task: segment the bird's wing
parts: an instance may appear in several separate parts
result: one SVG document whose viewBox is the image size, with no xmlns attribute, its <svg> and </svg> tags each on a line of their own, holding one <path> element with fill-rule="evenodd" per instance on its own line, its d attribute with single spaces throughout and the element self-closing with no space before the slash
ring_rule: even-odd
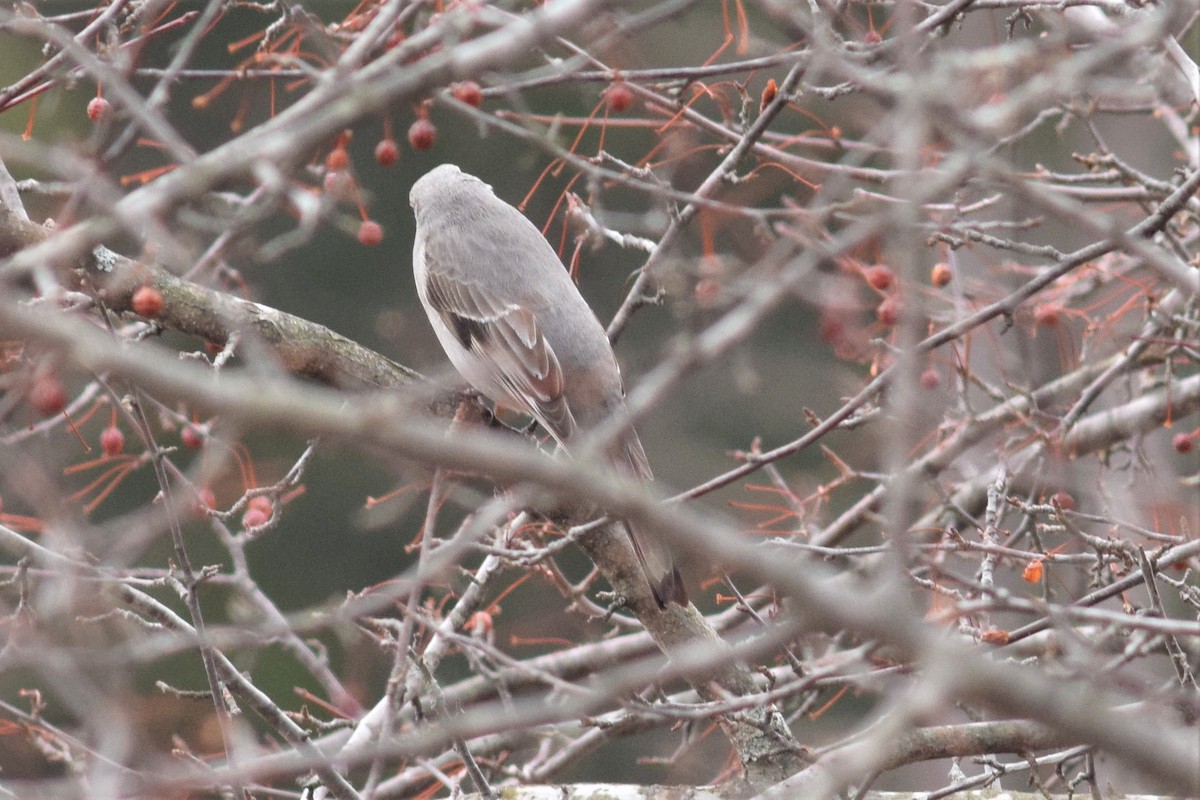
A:
<svg viewBox="0 0 1200 800">
<path fill-rule="evenodd" d="M 530 414 L 562 444 L 574 434 L 576 423 L 564 397 L 564 379 L 559 360 L 543 335 L 532 312 L 518 304 L 502 300 L 490 290 L 476 282 L 452 277 L 428 262 L 431 254 L 426 249 L 426 291 L 429 304 L 455 336 L 459 344 L 476 358 L 477 364 L 495 386 L 501 387 L 522 406 L 519 410 Z"/>
</svg>

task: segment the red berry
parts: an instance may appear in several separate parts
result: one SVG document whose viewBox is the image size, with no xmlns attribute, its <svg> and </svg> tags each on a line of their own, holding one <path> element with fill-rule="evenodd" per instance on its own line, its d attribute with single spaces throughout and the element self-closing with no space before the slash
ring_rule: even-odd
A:
<svg viewBox="0 0 1200 800">
<path fill-rule="evenodd" d="M 878 265 L 865 269 L 863 273 L 865 278 L 870 286 L 879 291 L 883 291 L 891 287 L 894 283 L 894 273 L 888 266 Z"/>
<path fill-rule="evenodd" d="M 143 317 L 154 318 L 161 314 L 164 304 L 163 296 L 158 289 L 150 285 L 143 285 L 134 292 L 131 299 L 131 307 L 135 313 Z"/>
<path fill-rule="evenodd" d="M 1064 490 L 1060 490 L 1051 497 L 1052 502 L 1064 510 L 1069 511 L 1076 509 L 1076 503 L 1075 499 L 1071 494 Z"/>
<path fill-rule="evenodd" d="M 201 427 L 195 424 L 189 424 L 181 431 L 181 441 L 187 447 L 193 449 L 198 449 L 203 446 L 205 439 L 205 434 Z"/>
<path fill-rule="evenodd" d="M 124 435 L 119 428 L 114 425 L 104 429 L 101 434 L 100 439 L 100 444 L 102 449 L 107 456 L 114 456 L 120 454 L 123 450 L 125 443 L 125 439 Z"/>
<path fill-rule="evenodd" d="M 374 153 L 376 161 L 382 166 L 392 166 L 398 159 L 398 146 L 396 141 L 391 138 L 384 138 L 377 143 Z"/>
<path fill-rule="evenodd" d="M 383 236 L 383 231 L 379 223 L 372 220 L 364 220 L 360 225 L 357 236 L 360 243 L 366 246 L 377 246 L 382 242 Z"/>
<path fill-rule="evenodd" d="M 98 96 L 91 99 L 87 105 L 86 110 L 86 114 L 91 122 L 97 123 L 106 118 L 111 114 L 112 110 L 111 105 L 107 100 Z"/>
<path fill-rule="evenodd" d="M 339 172 L 344 170 L 350 165 L 350 159 L 348 153 L 343 146 L 337 146 L 326 155 L 325 164 L 327 171 L 332 172 Z"/>
<path fill-rule="evenodd" d="M 935 368 L 929 367 L 921 373 L 919 380 L 922 388 L 931 391 L 937 389 L 940 385 L 941 381 L 940 374 Z"/>
<path fill-rule="evenodd" d="M 481 103 L 482 99 L 481 88 L 478 83 L 468 80 L 454 84 L 451 88 L 452 96 L 459 101 L 474 107 L 478 107 Z"/>
<path fill-rule="evenodd" d="M 250 499 L 242 519 L 243 527 L 248 529 L 258 527 L 269 521 L 273 513 L 273 509 L 270 499 L 265 496 L 257 496 Z"/>
<path fill-rule="evenodd" d="M 901 311 L 901 307 L 898 299 L 894 296 L 888 296 L 876 307 L 876 316 L 879 322 L 886 326 L 893 326 L 898 322 Z"/>
<path fill-rule="evenodd" d="M 1179 433 L 1174 436 L 1172 440 L 1172 445 L 1177 452 L 1183 454 L 1189 453 L 1193 448 L 1193 435 L 1186 433 Z"/>
<path fill-rule="evenodd" d="M 1054 327 L 1058 325 L 1061 319 L 1062 309 L 1060 305 L 1053 303 L 1048 303 L 1037 306 L 1034 310 L 1034 315 L 1036 323 L 1040 326 L 1047 327 Z"/>
<path fill-rule="evenodd" d="M 819 336 L 823 341 L 831 343 L 842 338 L 845 331 L 845 324 L 841 317 L 827 312 L 822 314 L 819 319 L 818 328 L 818 332 Z"/>
<path fill-rule="evenodd" d="M 436 126 L 426 118 L 418 118 L 410 127 L 408 131 L 408 139 L 411 147 L 415 150 L 422 151 L 430 149 L 436 140 L 437 132 Z"/>
<path fill-rule="evenodd" d="M 634 98 L 632 93 L 627 84 L 623 81 L 616 81 L 609 86 L 603 93 L 603 97 L 609 109 L 614 112 L 619 113 L 623 112 L 631 106 Z"/>
<path fill-rule="evenodd" d="M 35 378 L 29 389 L 27 397 L 29 403 L 40 415 L 47 416 L 57 414 L 65 408 L 67 400 L 63 385 L 56 376 L 49 374 L 43 374 Z"/>
<path fill-rule="evenodd" d="M 211 489 L 205 487 L 198 490 L 192 502 L 192 511 L 199 516 L 204 516 L 209 509 L 215 508 L 216 502 L 215 496 Z"/>
<path fill-rule="evenodd" d="M 946 262 L 939 262 L 931 269 L 930 278 L 932 285 L 939 288 L 946 286 L 950 281 L 952 276 L 950 267 Z"/>
</svg>

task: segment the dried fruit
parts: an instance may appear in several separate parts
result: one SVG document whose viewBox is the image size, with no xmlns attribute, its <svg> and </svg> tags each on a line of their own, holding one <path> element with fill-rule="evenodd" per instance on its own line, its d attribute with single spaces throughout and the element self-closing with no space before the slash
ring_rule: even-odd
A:
<svg viewBox="0 0 1200 800">
<path fill-rule="evenodd" d="M 203 446 L 206 437 L 204 432 L 201 427 L 195 424 L 190 424 L 185 426 L 181 433 L 181 441 L 187 447 L 193 449 L 198 449 Z"/>
<path fill-rule="evenodd" d="M 96 123 L 108 118 L 112 112 L 111 103 L 102 97 L 98 96 L 91 99 L 87 105 L 86 110 L 86 114 L 91 122 Z"/>
<path fill-rule="evenodd" d="M 944 262 L 938 262 L 932 269 L 930 275 L 930 279 L 933 286 L 940 288 L 946 286 L 951 281 L 952 275 L 950 266 Z"/>
<path fill-rule="evenodd" d="M 64 387 L 57 377 L 51 374 L 43 373 L 35 378 L 28 392 L 27 399 L 30 405 L 41 415 L 48 416 L 61 412 L 66 406 L 67 400 Z"/>
<path fill-rule="evenodd" d="M 1076 500 L 1070 493 L 1064 490 L 1060 490 L 1051 497 L 1051 502 L 1063 510 L 1070 511 L 1076 509 Z"/>
<path fill-rule="evenodd" d="M 624 112 L 631 106 L 633 101 L 633 93 L 624 81 L 616 81 L 609 86 L 603 93 L 603 97 L 607 105 L 609 110 L 618 113 Z"/>
<path fill-rule="evenodd" d="M 150 285 L 143 285 L 136 290 L 131 298 L 131 309 L 140 316 L 148 318 L 153 318 L 160 315 L 164 306 L 164 298 L 158 289 Z"/>
<path fill-rule="evenodd" d="M 879 322 L 888 327 L 894 326 L 899 320 L 901 311 L 900 301 L 894 295 L 885 298 L 876 308 L 876 316 Z"/>
<path fill-rule="evenodd" d="M 193 513 L 199 516 L 206 516 L 208 510 L 215 508 L 216 504 L 215 495 L 211 489 L 205 487 L 199 489 L 193 499 L 191 506 Z"/>
<path fill-rule="evenodd" d="M 271 518 L 273 510 L 270 498 L 260 495 L 250 499 L 246 510 L 242 518 L 242 526 L 247 529 L 258 527 L 267 523 Z"/>
<path fill-rule="evenodd" d="M 350 165 L 350 158 L 344 146 L 339 145 L 328 153 L 325 160 L 325 166 L 328 172 L 339 172 L 344 170 Z"/>
<path fill-rule="evenodd" d="M 452 95 L 455 99 L 474 107 L 478 107 L 482 101 L 481 87 L 474 81 L 467 80 L 454 84 L 451 88 Z"/>
<path fill-rule="evenodd" d="M 864 269 L 863 274 L 869 285 L 873 288 L 879 291 L 883 291 L 894 285 L 895 279 L 894 273 L 889 267 L 881 265 L 877 265 Z"/>
<path fill-rule="evenodd" d="M 374 153 L 376 161 L 382 166 L 392 166 L 398 159 L 398 146 L 396 141 L 391 138 L 383 138 L 376 146 Z"/>
<path fill-rule="evenodd" d="M 125 437 L 121 430 L 116 426 L 112 425 L 103 430 L 100 437 L 100 444 L 103 451 L 107 456 L 115 456 L 119 454 L 123 451 L 125 443 Z"/>
<path fill-rule="evenodd" d="M 436 140 L 437 132 L 436 126 L 426 118 L 417 118 L 410 127 L 408 131 L 408 139 L 411 147 L 415 150 L 422 151 L 430 149 Z"/>
<path fill-rule="evenodd" d="M 368 246 L 377 246 L 382 242 L 383 234 L 382 227 L 376 222 L 372 220 L 364 220 L 361 224 L 358 231 L 357 237 L 361 244 Z"/>
<path fill-rule="evenodd" d="M 1061 306 L 1055 303 L 1045 303 L 1034 308 L 1034 316 L 1036 324 L 1043 327 L 1054 327 L 1059 324 L 1063 310 Z"/>
</svg>

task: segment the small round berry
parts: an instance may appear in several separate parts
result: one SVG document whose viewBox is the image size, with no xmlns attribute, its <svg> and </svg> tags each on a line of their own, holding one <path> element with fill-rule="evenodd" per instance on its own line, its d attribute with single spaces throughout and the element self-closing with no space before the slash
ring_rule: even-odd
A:
<svg viewBox="0 0 1200 800">
<path fill-rule="evenodd" d="M 197 516 L 206 516 L 208 510 L 215 508 L 216 504 L 216 500 L 213 492 L 210 488 L 204 487 L 198 490 L 191 504 L 192 510 Z"/>
<path fill-rule="evenodd" d="M 153 319 L 161 314 L 164 304 L 164 298 L 158 289 L 150 285 L 143 285 L 136 290 L 131 298 L 131 309 L 140 316 Z"/>
<path fill-rule="evenodd" d="M 382 166 L 390 166 L 396 163 L 399 154 L 397 142 L 393 139 L 389 137 L 379 141 L 375 148 L 374 156 L 378 164 Z"/>
<path fill-rule="evenodd" d="M 119 454 L 123 451 L 125 443 L 125 436 L 117 426 L 113 425 L 106 428 L 102 431 L 100 438 L 100 444 L 103 451 L 107 456 L 115 456 Z"/>
<path fill-rule="evenodd" d="M 615 81 L 603 92 L 603 97 L 609 109 L 614 112 L 619 113 L 626 111 L 633 103 L 633 95 L 627 84 L 623 81 Z"/>
<path fill-rule="evenodd" d="M 328 172 L 339 172 L 344 170 L 350 165 L 350 160 L 347 150 L 342 146 L 337 146 L 327 154 L 325 161 L 325 166 Z"/>
<path fill-rule="evenodd" d="M 262 526 L 271 519 L 273 511 L 270 499 L 264 496 L 256 496 L 249 501 L 247 508 L 242 518 L 242 526 L 247 529 Z"/>
<path fill-rule="evenodd" d="M 950 266 L 944 262 L 938 262 L 932 269 L 930 275 L 930 279 L 933 286 L 941 288 L 949 284 L 952 277 Z"/>
<path fill-rule="evenodd" d="M 818 324 L 818 334 L 821 339 L 829 344 L 842 338 L 845 332 L 846 325 L 841 316 L 829 312 L 825 312 L 820 316 Z"/>
<path fill-rule="evenodd" d="M 1070 493 L 1064 490 L 1060 490 L 1051 497 L 1051 502 L 1064 510 L 1071 511 L 1076 508 L 1076 500 Z"/>
<path fill-rule="evenodd" d="M 870 286 L 879 291 L 883 291 L 889 288 L 894 284 L 895 276 L 893 272 L 889 267 L 881 265 L 877 265 L 865 269 L 863 273 L 865 278 Z"/>
<path fill-rule="evenodd" d="M 415 150 L 422 151 L 430 149 L 436 140 L 437 128 L 432 122 L 425 118 L 417 118 L 410 127 L 408 131 L 408 139 L 411 147 Z"/>
<path fill-rule="evenodd" d="M 921 373 L 919 380 L 921 387 L 929 391 L 937 389 L 941 383 L 941 376 L 937 369 L 930 367 Z"/>
<path fill-rule="evenodd" d="M 694 297 L 697 304 L 704 308 L 710 308 L 715 305 L 719 297 L 721 290 L 721 286 L 719 282 L 712 278 L 703 278 L 697 282 L 694 288 Z"/>
<path fill-rule="evenodd" d="M 364 220 L 360 225 L 357 236 L 360 243 L 366 246 L 377 246 L 382 242 L 383 236 L 383 231 L 381 226 L 376 222 L 372 220 Z"/>
<path fill-rule="evenodd" d="M 876 316 L 879 322 L 886 326 L 892 327 L 899 321 L 901 310 L 900 301 L 894 296 L 888 296 L 876 307 Z"/>
<path fill-rule="evenodd" d="M 474 81 L 467 80 L 454 84 L 451 88 L 451 92 L 453 97 L 461 102 L 474 107 L 479 107 L 482 101 L 481 87 Z"/>
<path fill-rule="evenodd" d="M 112 112 L 111 103 L 102 97 L 97 96 L 91 99 L 87 105 L 86 110 L 87 116 L 91 122 L 96 123 L 108 118 Z"/>
<path fill-rule="evenodd" d="M 1061 320 L 1061 315 L 1063 310 L 1061 306 L 1055 303 L 1045 303 L 1034 308 L 1034 316 L 1036 324 L 1043 327 L 1056 327 Z"/>
<path fill-rule="evenodd" d="M 64 387 L 57 377 L 51 374 L 43 374 L 35 378 L 29 389 L 27 397 L 29 403 L 40 415 L 47 416 L 59 413 L 66 407 L 67 401 Z"/>
<path fill-rule="evenodd" d="M 181 433 L 181 441 L 187 447 L 193 449 L 198 449 L 202 447 L 205 441 L 205 433 L 199 425 L 193 424 L 188 424 L 183 429 Z"/>
<path fill-rule="evenodd" d="M 1174 436 L 1172 440 L 1172 445 L 1176 452 L 1183 454 L 1189 453 L 1193 448 L 1194 441 L 1192 435 L 1187 433 L 1179 433 Z"/>
</svg>

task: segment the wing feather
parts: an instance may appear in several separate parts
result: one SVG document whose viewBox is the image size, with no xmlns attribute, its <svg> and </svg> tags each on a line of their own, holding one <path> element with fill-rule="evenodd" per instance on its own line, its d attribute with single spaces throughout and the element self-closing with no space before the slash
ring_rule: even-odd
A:
<svg viewBox="0 0 1200 800">
<path fill-rule="evenodd" d="M 575 419 L 565 400 L 563 371 L 556 355 L 542 333 L 533 314 L 517 305 L 500 301 L 485 287 L 475 282 L 459 280 L 435 269 L 428 269 L 426 292 L 431 307 L 453 333 L 463 348 L 473 355 L 475 369 L 486 376 L 492 386 L 476 386 L 486 394 L 494 394 L 494 388 L 501 388 L 508 397 L 492 398 L 517 403 L 518 409 L 536 418 L 561 444 L 575 434 Z"/>
</svg>

